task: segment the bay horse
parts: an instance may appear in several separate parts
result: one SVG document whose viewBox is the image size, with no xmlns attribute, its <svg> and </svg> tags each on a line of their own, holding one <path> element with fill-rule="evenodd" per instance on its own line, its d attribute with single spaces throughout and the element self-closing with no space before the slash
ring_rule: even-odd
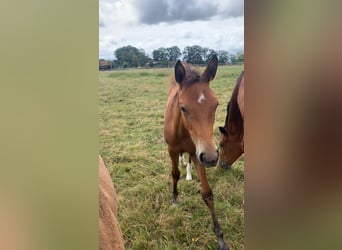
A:
<svg viewBox="0 0 342 250">
<path fill-rule="evenodd" d="M 232 164 L 244 153 L 244 72 L 243 70 L 238 78 L 230 100 L 227 105 L 227 112 L 224 127 L 219 127 L 220 133 L 220 151 L 219 166 L 226 169 L 230 169 Z"/>
<path fill-rule="evenodd" d="M 223 239 L 223 233 L 220 225 L 217 219 L 214 207 L 213 193 L 209 185 L 207 180 L 205 167 L 212 167 L 217 164 L 219 153 L 213 135 L 213 129 L 216 109 L 218 105 L 217 98 L 209 85 L 210 81 L 214 79 L 216 74 L 218 63 L 217 57 L 213 55 L 202 75 L 194 66 L 184 63 L 183 65 L 179 59 L 175 65 L 174 77 L 172 77 L 168 94 L 168 98 L 164 114 L 164 139 L 168 146 L 168 150 L 172 164 L 173 198 L 172 203 L 176 204 L 178 195 L 177 184 L 180 177 L 180 172 L 178 167 L 179 161 L 179 155 L 185 152 L 188 153 L 194 165 L 201 184 L 201 195 L 211 214 L 214 226 L 214 231 L 218 240 L 220 250 L 227 250 L 228 248 Z"/>
<path fill-rule="evenodd" d="M 101 156 L 99 156 L 99 250 L 124 250 L 124 241 L 122 233 L 117 218 L 117 208 L 116 193 L 109 172 L 105 166 L 104 162 Z"/>
</svg>

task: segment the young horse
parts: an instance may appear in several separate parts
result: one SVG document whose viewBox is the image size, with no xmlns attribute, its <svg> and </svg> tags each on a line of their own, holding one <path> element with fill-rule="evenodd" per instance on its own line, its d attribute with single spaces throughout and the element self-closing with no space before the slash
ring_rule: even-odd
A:
<svg viewBox="0 0 342 250">
<path fill-rule="evenodd" d="M 217 70 L 218 60 L 215 55 L 210 61 L 202 75 L 192 66 L 187 64 L 183 64 L 178 60 L 175 66 L 175 75 L 171 82 L 164 117 L 164 136 L 165 140 L 168 145 L 168 150 L 172 163 L 173 195 L 173 203 L 176 203 L 178 194 L 177 187 L 177 183 L 180 177 L 180 172 L 178 168 L 179 156 L 182 152 L 187 152 L 196 169 L 196 171 L 201 183 L 201 192 L 203 200 L 209 209 L 213 220 L 214 230 L 219 242 L 219 250 L 229 249 L 223 240 L 223 232 L 218 222 L 214 208 L 213 194 L 207 180 L 205 167 L 216 166 L 218 159 L 218 152 L 213 135 L 213 129 L 215 113 L 218 103 L 217 98 L 209 86 L 209 82 L 214 79 Z"/>
<path fill-rule="evenodd" d="M 105 166 L 104 162 L 101 156 L 99 156 L 99 250 L 124 250 L 124 241 L 123 237 L 117 218 L 117 212 L 116 193 L 109 172 Z"/>
<path fill-rule="evenodd" d="M 244 72 L 242 72 L 237 80 L 237 82 L 232 94 L 231 98 L 227 105 L 227 113 L 224 127 L 218 127 L 221 133 L 220 138 L 220 155 L 219 166 L 220 166 L 226 169 L 230 169 L 232 164 L 243 154 L 244 150 L 244 145 L 243 141 L 244 133 L 244 123 L 243 125 L 244 117 Z"/>
</svg>

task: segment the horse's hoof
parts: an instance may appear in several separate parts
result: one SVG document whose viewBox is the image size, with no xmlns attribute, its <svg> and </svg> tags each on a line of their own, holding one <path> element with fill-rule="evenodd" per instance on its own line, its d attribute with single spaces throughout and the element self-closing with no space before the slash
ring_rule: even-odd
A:
<svg viewBox="0 0 342 250">
<path fill-rule="evenodd" d="M 171 208 L 172 207 L 178 207 L 178 202 L 176 200 L 172 200 Z"/>
<path fill-rule="evenodd" d="M 222 241 L 223 242 L 219 241 L 219 244 L 218 249 L 221 250 L 229 250 L 229 248 L 226 243 Z"/>
</svg>

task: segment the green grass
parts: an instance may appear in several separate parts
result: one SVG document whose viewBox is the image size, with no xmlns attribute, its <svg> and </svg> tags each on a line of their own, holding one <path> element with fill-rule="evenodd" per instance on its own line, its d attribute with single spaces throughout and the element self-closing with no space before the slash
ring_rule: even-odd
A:
<svg viewBox="0 0 342 250">
<path fill-rule="evenodd" d="M 216 238 L 212 230 L 212 221 L 208 209 L 204 203 L 199 192 L 200 183 L 193 169 L 193 180 L 189 182 L 185 180 L 186 171 L 181 167 L 181 178 L 178 184 L 179 188 L 179 205 L 175 207 L 171 206 L 172 191 L 171 184 L 171 163 L 163 137 L 163 114 L 167 96 L 169 75 L 173 74 L 173 69 L 138 69 L 107 72 L 100 72 L 99 91 L 100 152 L 112 176 L 118 196 L 118 217 L 124 236 L 126 249 L 217 249 Z M 233 165 L 233 170 L 228 172 L 218 168 L 207 169 L 207 177 L 214 194 L 216 212 L 224 233 L 225 240 L 233 250 L 238 249 L 243 249 L 243 184 L 244 180 L 243 167 L 243 157 Z M 218 126 L 224 125 L 226 105 L 243 66 L 219 66 L 215 79 L 211 85 L 219 100 L 220 104 L 216 113 L 215 136 L 217 143 L 219 137 Z"/>
</svg>

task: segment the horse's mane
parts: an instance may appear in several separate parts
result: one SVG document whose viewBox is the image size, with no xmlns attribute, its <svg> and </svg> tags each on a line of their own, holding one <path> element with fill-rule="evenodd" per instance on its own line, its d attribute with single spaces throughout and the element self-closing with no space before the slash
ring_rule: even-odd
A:
<svg viewBox="0 0 342 250">
<path fill-rule="evenodd" d="M 185 63 L 183 63 L 183 65 L 185 69 L 185 78 L 183 81 L 182 85 L 185 87 L 189 86 L 201 80 L 201 74 L 198 67 L 191 64 Z M 172 87 L 177 84 L 177 83 L 174 76 L 172 76 L 170 81 L 171 83 L 170 87 Z"/>
<path fill-rule="evenodd" d="M 234 89 L 230 100 L 227 105 L 227 111 L 224 128 L 228 131 L 228 130 L 233 133 L 237 132 L 240 133 L 243 128 L 243 121 L 240 110 L 238 106 L 238 104 L 237 100 L 239 88 L 242 78 L 244 74 L 243 70 L 237 80 L 236 85 Z"/>
</svg>

